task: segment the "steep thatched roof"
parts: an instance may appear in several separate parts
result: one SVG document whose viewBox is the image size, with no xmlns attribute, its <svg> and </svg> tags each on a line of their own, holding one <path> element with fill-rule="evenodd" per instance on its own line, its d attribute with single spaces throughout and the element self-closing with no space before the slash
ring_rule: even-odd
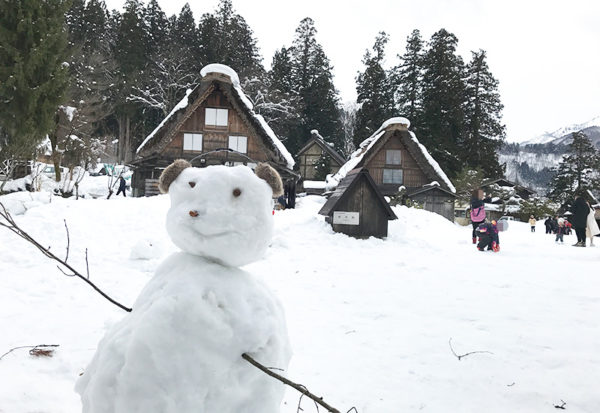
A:
<svg viewBox="0 0 600 413">
<path fill-rule="evenodd" d="M 211 64 L 202 69 L 201 75 L 203 76 L 199 84 L 194 89 L 186 91 L 186 96 L 177 104 L 169 114 L 157 127 L 153 132 L 149 134 L 136 151 L 138 160 L 157 156 L 172 140 L 179 129 L 183 124 L 211 94 L 214 90 L 219 90 L 223 93 L 246 124 L 253 129 L 268 149 L 272 151 L 280 165 L 291 170 L 295 164 L 293 158 L 262 116 L 255 113 L 251 102 L 241 89 L 237 75 L 231 68 L 218 64 Z"/>
<path fill-rule="evenodd" d="M 396 117 L 384 122 L 380 128 L 372 135 L 361 143 L 359 148 L 351 156 L 351 157 L 332 178 L 331 184 L 334 186 L 342 180 L 351 170 L 365 166 L 392 136 L 396 135 L 400 136 L 402 142 L 430 181 L 437 181 L 441 187 L 450 192 L 455 193 L 456 189 L 438 164 L 429 153 L 425 147 L 419 142 L 414 133 L 408 130 L 410 123 L 407 119 L 400 117 Z"/>
</svg>

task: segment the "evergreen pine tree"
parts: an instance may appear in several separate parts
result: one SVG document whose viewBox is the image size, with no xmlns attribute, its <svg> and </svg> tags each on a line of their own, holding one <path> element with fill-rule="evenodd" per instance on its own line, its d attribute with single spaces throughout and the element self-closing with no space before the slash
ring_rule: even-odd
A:
<svg viewBox="0 0 600 413">
<path fill-rule="evenodd" d="M 462 159 L 458 152 L 461 147 L 464 130 L 464 113 L 463 109 L 465 100 L 464 65 L 462 58 L 456 52 L 458 40 L 454 34 L 442 29 L 432 35 L 423 59 L 423 110 L 422 127 L 419 138 L 430 151 L 445 172 L 451 177 L 455 176 L 462 167 Z"/>
<path fill-rule="evenodd" d="M 315 171 L 314 180 L 319 181 L 323 181 L 326 179 L 327 175 L 331 173 L 331 159 L 329 155 L 324 151 L 323 151 L 321 155 L 314 165 Z"/>
<path fill-rule="evenodd" d="M 592 144 L 589 138 L 581 131 L 572 133 L 572 141 L 568 146 L 568 151 L 560 163 L 557 171 L 551 185 L 551 190 L 549 194 L 549 198 L 556 201 L 563 202 L 571 199 L 577 194 L 587 191 L 595 191 L 600 189 L 600 155 L 598 151 Z"/>
<path fill-rule="evenodd" d="M 68 82 L 67 37 L 65 15 L 68 9 L 68 2 L 63 0 L 17 0 L 0 2 L 0 125 L 5 143 L 0 149 L 3 158 L 29 156 L 35 147 L 53 127 L 56 109 L 63 101 Z"/>
<path fill-rule="evenodd" d="M 295 36 L 292 47 L 288 49 L 292 68 L 291 77 L 293 86 L 292 90 L 298 95 L 301 122 L 288 138 L 286 145 L 290 152 L 295 153 L 303 146 L 310 137 L 310 130 L 317 128 L 326 139 L 333 143 L 337 150 L 342 149 L 343 143 L 338 106 L 339 98 L 332 79 L 332 67 L 320 44 L 316 40 L 316 30 L 313 19 L 305 18 L 300 23 Z"/>
<path fill-rule="evenodd" d="M 389 39 L 385 32 L 380 32 L 376 38 L 373 48 L 373 53 L 367 49 L 362 61 L 365 66 L 364 72 L 358 74 L 356 81 L 357 98 L 358 110 L 356 114 L 356 120 L 354 142 L 356 147 L 379 128 L 383 122 L 393 116 L 393 107 L 394 103 L 393 92 L 388 75 L 383 67 L 385 55 L 385 47 Z"/>
<path fill-rule="evenodd" d="M 498 90 L 498 82 L 491 73 L 487 64 L 485 51 L 472 52 L 472 61 L 467 65 L 465 118 L 465 139 L 462 152 L 468 165 L 474 168 L 481 168 L 488 178 L 503 177 L 504 171 L 498 160 L 498 150 L 502 146 L 505 136 L 505 127 L 501 122 L 501 112 L 503 108 Z"/>
<path fill-rule="evenodd" d="M 411 121 L 411 127 L 418 135 L 422 124 L 422 104 L 423 74 L 423 47 L 424 43 L 419 30 L 415 29 L 407 38 L 406 51 L 402 56 L 398 56 L 400 60 L 400 64 L 393 69 L 391 79 L 395 93 L 395 100 L 396 110 L 403 116 L 407 118 Z"/>
</svg>

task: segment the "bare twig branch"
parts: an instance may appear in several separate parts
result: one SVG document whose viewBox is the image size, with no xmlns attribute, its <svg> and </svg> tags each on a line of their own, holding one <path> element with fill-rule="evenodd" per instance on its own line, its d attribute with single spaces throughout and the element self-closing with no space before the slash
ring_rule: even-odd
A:
<svg viewBox="0 0 600 413">
<path fill-rule="evenodd" d="M 68 227 L 66 220 L 65 218 L 64 220 L 64 224 L 66 232 L 67 237 L 66 256 L 64 262 L 67 262 L 69 257 L 70 243 L 70 237 Z"/>
<path fill-rule="evenodd" d="M 87 278 L 89 281 L 90 275 L 89 269 L 88 254 L 88 250 L 86 247 L 85 252 L 86 268 L 86 272 Z"/>
<path fill-rule="evenodd" d="M 7 223 L 0 222 L 0 226 L 7 228 L 9 230 L 33 245 L 47 257 L 57 262 L 65 268 L 72 272 L 72 276 L 76 276 L 84 281 L 111 303 L 128 312 L 132 312 L 132 309 L 121 304 L 110 297 L 92 282 L 75 269 L 65 261 L 62 260 L 52 253 L 49 248 L 45 248 L 25 231 L 18 226 L 10 214 L 0 201 L 0 217 L 4 219 Z M 62 273 L 69 276 L 66 272 L 59 267 Z"/>
<path fill-rule="evenodd" d="M 32 349 L 29 352 L 30 355 L 50 355 L 51 351 L 49 350 L 45 350 L 45 348 L 56 347 L 60 346 L 57 344 L 48 345 L 44 344 L 38 344 L 40 345 L 30 346 L 21 346 L 13 348 L 8 351 L 2 355 L 0 356 L 0 360 L 9 354 L 16 350 L 26 348 Z M 39 348 L 45 352 L 50 351 L 50 353 L 48 354 L 33 354 L 36 353 Z"/>
<path fill-rule="evenodd" d="M 311 399 L 316 403 L 321 406 L 325 408 L 328 412 L 333 413 L 342 413 L 337 409 L 336 409 L 325 402 L 322 397 L 319 397 L 310 392 L 305 386 L 295 383 L 284 377 L 278 374 L 273 372 L 255 360 L 250 356 L 246 353 L 242 354 L 242 358 L 268 375 L 293 388 L 302 394 Z"/>
<path fill-rule="evenodd" d="M 353 407 L 349 409 L 346 413 L 351 413 L 353 410 L 355 413 L 359 413 L 357 409 L 355 408 L 357 407 Z"/>
<path fill-rule="evenodd" d="M 454 350 L 451 343 L 452 339 L 451 337 L 449 340 L 449 346 L 451 350 L 455 357 L 456 356 L 459 361 L 463 358 L 470 355 L 480 353 L 495 354 L 489 351 L 474 351 L 470 352 L 460 355 L 457 354 Z"/>
<path fill-rule="evenodd" d="M 560 405 L 555 405 L 553 406 L 557 409 L 561 409 L 566 410 L 566 402 L 563 402 L 565 401 L 561 399 L 562 404 Z"/>
</svg>

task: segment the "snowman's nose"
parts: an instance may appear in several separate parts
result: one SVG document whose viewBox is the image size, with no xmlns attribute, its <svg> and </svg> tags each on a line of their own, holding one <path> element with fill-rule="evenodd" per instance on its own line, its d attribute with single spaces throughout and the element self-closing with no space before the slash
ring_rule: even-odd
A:
<svg viewBox="0 0 600 413">
<path fill-rule="evenodd" d="M 192 217 L 196 217 L 200 214 L 195 210 L 190 210 L 189 213 L 190 216 Z"/>
</svg>

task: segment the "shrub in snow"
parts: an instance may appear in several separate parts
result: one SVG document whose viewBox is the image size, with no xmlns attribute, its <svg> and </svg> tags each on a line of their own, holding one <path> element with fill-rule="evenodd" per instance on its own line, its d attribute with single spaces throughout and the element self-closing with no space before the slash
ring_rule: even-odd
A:
<svg viewBox="0 0 600 413">
<path fill-rule="evenodd" d="M 149 260 L 157 257 L 161 255 L 162 249 L 160 244 L 153 240 L 149 239 L 144 239 L 137 242 L 133 247 L 130 254 L 130 258 L 134 260 Z"/>
<path fill-rule="evenodd" d="M 284 390 L 283 385 L 246 362 L 241 356 L 244 352 L 265 365 L 286 369 L 291 358 L 284 315 L 281 305 L 264 284 L 237 267 L 259 259 L 265 251 L 271 239 L 273 223 L 271 198 L 281 189 L 281 179 L 271 167 L 258 165 L 255 174 L 246 166 L 193 168 L 186 161 L 177 161 L 161 175 L 160 188 L 171 195 L 171 207 L 167 216 L 167 229 L 172 241 L 184 251 L 169 256 L 159 267 L 154 277 L 143 290 L 133 306 L 133 311 L 109 330 L 99 344 L 97 352 L 76 387 L 82 398 L 84 413 L 132 413 L 139 412 L 184 413 L 188 412 L 251 413 L 274 413 L 279 411 Z"/>
</svg>

